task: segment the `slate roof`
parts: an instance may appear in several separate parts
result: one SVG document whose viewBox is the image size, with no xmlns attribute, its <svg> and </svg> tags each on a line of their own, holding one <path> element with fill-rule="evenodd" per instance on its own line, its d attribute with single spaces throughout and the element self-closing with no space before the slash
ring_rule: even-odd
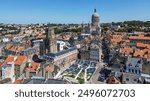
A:
<svg viewBox="0 0 150 101">
<path fill-rule="evenodd" d="M 48 53 L 45 55 L 49 56 L 54 57 L 62 55 L 72 51 L 76 50 L 76 48 L 71 48 L 69 49 L 55 53 Z"/>
<path fill-rule="evenodd" d="M 34 78 L 24 80 L 23 84 L 66 84 L 66 82 L 62 80 L 50 79 L 46 80 L 45 78 L 41 77 L 32 77 Z"/>
</svg>

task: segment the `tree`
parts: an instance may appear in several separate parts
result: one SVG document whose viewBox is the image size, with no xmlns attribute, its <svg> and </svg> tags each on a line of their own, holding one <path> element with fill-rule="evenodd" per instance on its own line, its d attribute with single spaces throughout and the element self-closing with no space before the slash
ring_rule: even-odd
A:
<svg viewBox="0 0 150 101">
<path fill-rule="evenodd" d="M 73 45 L 75 40 L 73 36 L 71 38 L 70 36 L 69 42 L 72 46 Z"/>
</svg>

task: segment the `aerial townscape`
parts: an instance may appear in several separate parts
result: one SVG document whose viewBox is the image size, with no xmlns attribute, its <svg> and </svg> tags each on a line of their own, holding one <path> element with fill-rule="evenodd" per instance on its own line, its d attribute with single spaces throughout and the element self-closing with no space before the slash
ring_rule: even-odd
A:
<svg viewBox="0 0 150 101">
<path fill-rule="evenodd" d="M 53 23 L 23 24 L 0 24 L 0 84 L 149 84 L 150 82 L 150 21 L 129 21 L 119 22 L 105 23 L 101 23 L 100 12 L 96 9 L 94 9 L 92 14 L 91 21 L 88 23 L 81 22 L 81 24 L 57 24 Z"/>
</svg>

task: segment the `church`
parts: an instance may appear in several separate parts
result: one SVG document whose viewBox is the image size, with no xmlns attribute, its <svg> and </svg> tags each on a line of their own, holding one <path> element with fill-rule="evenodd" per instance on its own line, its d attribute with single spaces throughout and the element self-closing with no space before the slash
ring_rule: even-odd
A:
<svg viewBox="0 0 150 101">
<path fill-rule="evenodd" d="M 83 42 L 84 44 L 82 48 L 80 49 L 79 50 L 79 58 L 85 60 L 90 60 L 99 62 L 101 61 L 102 51 L 102 38 L 101 29 L 100 22 L 100 18 L 99 14 L 98 14 L 96 9 L 94 9 L 94 13 L 92 14 L 91 23 L 90 25 L 90 23 L 87 25 L 82 24 L 82 30 L 83 28 L 82 33 L 85 34 L 89 34 L 87 35 L 89 36 L 84 38 L 84 42 Z"/>
<path fill-rule="evenodd" d="M 50 26 L 47 31 L 46 38 L 44 40 L 40 45 L 40 55 L 42 58 L 55 65 L 62 68 L 64 67 L 68 67 L 74 63 L 76 61 L 77 57 L 78 51 L 77 49 L 73 47 L 60 51 L 58 51 L 57 46 L 57 40 L 56 36 L 54 32 L 54 28 L 50 28 Z"/>
<path fill-rule="evenodd" d="M 92 35 L 96 34 L 94 35 L 98 34 L 97 35 L 101 33 L 100 21 L 100 17 L 99 14 L 98 14 L 96 9 L 94 9 L 94 13 L 92 14 L 91 23 L 89 23 L 86 25 L 82 23 L 82 33 L 89 34 L 94 34 Z"/>
</svg>

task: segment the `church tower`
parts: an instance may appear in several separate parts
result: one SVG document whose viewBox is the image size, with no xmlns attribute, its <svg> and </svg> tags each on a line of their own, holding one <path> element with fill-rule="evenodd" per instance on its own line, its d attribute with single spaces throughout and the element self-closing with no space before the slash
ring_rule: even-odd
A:
<svg viewBox="0 0 150 101">
<path fill-rule="evenodd" d="M 92 26 L 95 27 L 99 27 L 100 25 L 100 23 L 99 14 L 98 14 L 96 9 L 94 9 L 94 12 L 92 16 Z"/>
<path fill-rule="evenodd" d="M 94 13 L 93 13 L 91 21 L 92 21 L 91 26 L 91 33 L 96 34 L 97 34 L 97 35 L 101 33 L 100 21 L 100 17 L 99 14 L 98 14 L 96 9 L 94 9 Z"/>
<path fill-rule="evenodd" d="M 49 52 L 54 53 L 58 52 L 57 51 L 57 41 L 56 36 L 54 32 L 54 29 L 52 28 L 48 28 L 48 32 L 49 46 L 50 47 L 49 50 L 50 48 Z"/>
<path fill-rule="evenodd" d="M 91 21 L 92 19 L 91 28 L 91 33 L 95 38 L 90 44 L 90 60 L 101 62 L 102 52 L 102 38 L 103 38 L 101 33 L 100 20 L 99 14 L 98 14 L 96 9 L 94 9 L 94 13 L 93 13 L 92 17 Z"/>
</svg>

